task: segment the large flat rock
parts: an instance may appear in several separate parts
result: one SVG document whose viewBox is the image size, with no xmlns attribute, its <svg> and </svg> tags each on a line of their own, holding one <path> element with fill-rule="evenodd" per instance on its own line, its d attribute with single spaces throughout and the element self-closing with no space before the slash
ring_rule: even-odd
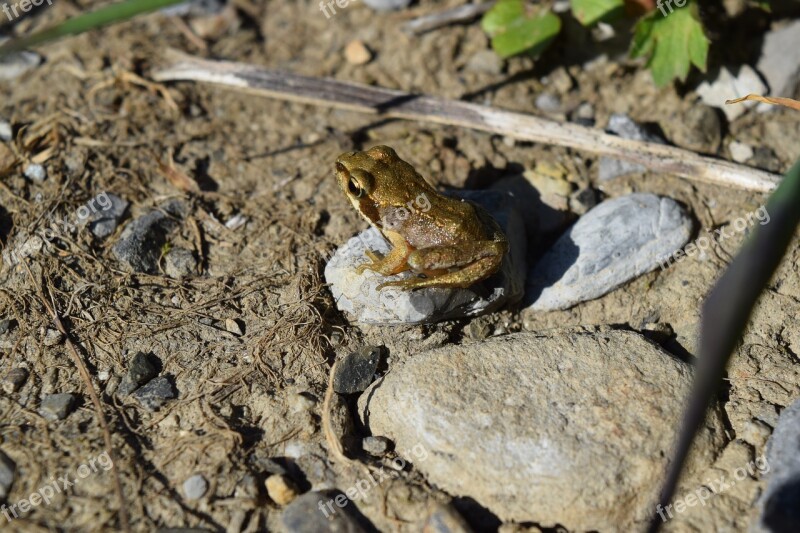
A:
<svg viewBox="0 0 800 533">
<path fill-rule="evenodd" d="M 691 368 L 634 332 L 615 331 L 591 334 L 566 331 L 545 336 L 529 333 L 513 334 L 470 345 L 448 346 L 416 355 L 403 366 L 392 370 L 364 392 L 359 401 L 359 413 L 373 434 L 391 437 L 398 451 L 425 448 L 428 453 L 409 458 L 431 483 L 456 496 L 470 497 L 504 520 L 531 521 L 545 527 L 559 524 L 573 530 L 638 530 L 654 512 L 654 500 L 660 489 L 692 377 Z M 713 416 L 698 437 L 691 465 L 708 464 L 724 438 L 719 417 Z"/>
</svg>

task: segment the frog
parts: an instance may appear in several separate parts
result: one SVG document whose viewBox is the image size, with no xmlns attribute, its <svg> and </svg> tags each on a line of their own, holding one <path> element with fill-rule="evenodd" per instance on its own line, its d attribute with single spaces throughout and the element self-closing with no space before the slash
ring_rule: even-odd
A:
<svg viewBox="0 0 800 533">
<path fill-rule="evenodd" d="M 390 243 L 390 250 L 384 256 L 368 249 L 364 252 L 369 260 L 356 268 L 358 275 L 368 270 L 390 277 L 410 270 L 414 275 L 403 279 L 383 282 L 376 288 L 395 287 L 405 291 L 426 288 L 467 288 L 489 277 L 498 271 L 508 250 L 508 240 L 498 224 L 489 213 L 475 203 L 441 194 L 409 163 L 401 159 L 393 148 L 382 144 L 363 151 L 343 152 L 336 160 L 335 171 L 338 184 L 356 211 Z"/>
</svg>

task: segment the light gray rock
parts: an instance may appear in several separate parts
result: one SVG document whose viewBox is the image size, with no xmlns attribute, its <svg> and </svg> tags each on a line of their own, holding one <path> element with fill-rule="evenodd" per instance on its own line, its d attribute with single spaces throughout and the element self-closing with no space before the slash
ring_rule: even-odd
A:
<svg viewBox="0 0 800 533">
<path fill-rule="evenodd" d="M 645 128 L 624 114 L 613 114 L 610 118 L 606 130 L 619 136 L 628 139 L 664 144 L 665 140 L 660 136 L 650 132 Z M 600 181 L 606 181 L 624 175 L 638 172 L 642 172 L 646 170 L 644 166 L 638 164 L 607 157 L 601 157 L 599 163 L 598 177 Z"/>
<path fill-rule="evenodd" d="M 769 86 L 770 94 L 776 96 L 793 97 L 800 78 L 800 20 L 796 20 L 770 31 L 764 37 L 761 54 L 756 66 L 757 70 L 763 75 Z M 763 111 L 777 108 L 767 104 L 758 104 L 758 110 Z"/>
<path fill-rule="evenodd" d="M 388 11 L 404 9 L 410 5 L 411 0 L 364 0 L 364 3 L 371 8 L 377 11 Z"/>
<path fill-rule="evenodd" d="M 710 81 L 706 80 L 699 85 L 696 90 L 701 99 L 705 104 L 722 109 L 728 121 L 733 121 L 755 105 L 755 102 L 744 102 L 732 105 L 725 105 L 725 100 L 734 99 L 751 93 L 762 95 L 766 94 L 767 88 L 753 68 L 746 64 L 734 70 L 735 74 L 725 67 L 721 68 L 716 78 Z"/>
<path fill-rule="evenodd" d="M 25 177 L 29 179 L 34 182 L 39 183 L 43 182 L 47 177 L 47 173 L 45 168 L 39 164 L 30 164 L 25 167 L 24 172 Z"/>
<path fill-rule="evenodd" d="M 164 257 L 164 272 L 170 277 L 176 279 L 181 279 L 194 273 L 197 266 L 197 261 L 192 251 L 181 247 L 177 247 L 170 250 Z"/>
<path fill-rule="evenodd" d="M 538 109 L 547 113 L 553 113 L 561 110 L 561 101 L 560 96 L 545 92 L 538 95 L 535 100 L 535 104 Z"/>
<path fill-rule="evenodd" d="M 367 436 L 362 441 L 362 449 L 369 454 L 378 457 L 385 455 L 390 450 L 391 441 L 385 437 L 377 436 Z"/>
<path fill-rule="evenodd" d="M 359 398 L 359 414 L 372 433 L 387 436 L 395 442 L 395 449 L 425 475 L 427 481 L 456 497 L 470 497 L 503 520 L 537 523 L 541 527 L 560 525 L 570 530 L 621 531 L 642 530 L 644 522 L 652 516 L 656 497 L 663 479 L 692 379 L 692 369 L 637 333 L 622 331 L 595 333 L 561 331 L 548 334 L 516 333 L 461 346 L 453 345 L 414 355 L 403 366 L 393 369 Z M 687 473 L 692 476 L 712 463 L 724 441 L 724 428 L 716 411 L 698 436 Z"/>
<path fill-rule="evenodd" d="M 176 398 L 176 392 L 171 382 L 167 377 L 162 376 L 153 379 L 133 392 L 132 395 L 143 407 L 149 411 L 157 411 L 167 400 Z"/>
<path fill-rule="evenodd" d="M 0 449 L 0 502 L 5 502 L 15 478 L 16 466 L 15 462 Z"/>
<path fill-rule="evenodd" d="M 796 531 L 800 522 L 800 464 L 800 400 L 796 400 L 793 404 L 786 408 L 781 414 L 777 424 L 767 444 L 766 465 L 755 464 L 763 471 L 768 468 L 769 476 L 766 488 L 760 500 L 761 513 L 759 519 L 759 525 L 767 531 L 778 532 Z"/>
<path fill-rule="evenodd" d="M 752 147 L 744 143 L 733 140 L 728 146 L 729 151 L 733 160 L 739 163 L 744 163 L 754 156 L 754 152 Z"/>
<path fill-rule="evenodd" d="M 664 128 L 672 141 L 677 145 L 696 152 L 714 154 L 719 150 L 722 137 L 722 122 L 715 108 L 697 103 L 690 108 L 686 113 L 681 115 L 677 120 L 672 120 L 664 123 Z"/>
<path fill-rule="evenodd" d="M 41 55 L 30 51 L 19 51 L 10 53 L 0 57 L 0 81 L 10 81 L 35 68 L 41 64 L 43 59 Z"/>
<path fill-rule="evenodd" d="M 569 308 L 581 302 L 600 297 L 626 282 L 654 269 L 664 260 L 687 242 L 692 232 L 692 221 L 674 200 L 649 194 L 636 193 L 603 202 L 579 219 L 542 257 L 529 273 L 526 300 L 532 310 L 545 311 Z"/>
<path fill-rule="evenodd" d="M 361 533 L 365 530 L 356 519 L 352 510 L 355 504 L 338 491 L 310 491 L 297 498 L 283 510 L 282 518 L 283 525 L 288 533 Z M 339 506 L 336 502 L 344 504 Z"/>
<path fill-rule="evenodd" d="M 7 142 L 11 140 L 13 136 L 11 124 L 8 121 L 0 119 L 0 141 Z"/>
<path fill-rule="evenodd" d="M 205 495 L 208 489 L 208 483 L 202 474 L 195 474 L 184 481 L 183 486 L 184 494 L 188 500 L 198 500 Z"/>
<path fill-rule="evenodd" d="M 58 394 L 52 394 L 45 396 L 40 405 L 39 414 L 48 421 L 63 420 L 72 410 L 77 397 L 73 394 L 67 393 L 60 393 Z"/>
<path fill-rule="evenodd" d="M 472 530 L 466 522 L 451 505 L 447 505 L 436 502 L 426 521 L 423 529 L 424 533 L 472 533 Z"/>
<path fill-rule="evenodd" d="M 402 279 L 412 275 L 408 272 L 393 276 L 384 276 L 368 270 L 359 275 L 355 270 L 357 266 L 367 261 L 365 254 L 367 248 L 383 254 L 389 251 L 389 245 L 377 230 L 371 228 L 352 238 L 337 250 L 326 266 L 324 275 L 339 309 L 356 322 L 382 324 L 419 324 L 488 313 L 519 301 L 524 293 L 526 244 L 525 227 L 519 215 L 511 205 L 508 194 L 495 191 L 459 191 L 457 195 L 481 205 L 492 215 L 509 239 L 510 249 L 498 273 L 486 280 L 467 289 L 451 289 L 431 288 L 409 291 L 388 287 L 378 291 L 376 287 L 387 280 Z"/>
<path fill-rule="evenodd" d="M 29 373 L 27 369 L 21 367 L 17 367 L 10 370 L 3 380 L 2 387 L 6 394 L 12 394 L 19 391 L 28 379 Z"/>
</svg>

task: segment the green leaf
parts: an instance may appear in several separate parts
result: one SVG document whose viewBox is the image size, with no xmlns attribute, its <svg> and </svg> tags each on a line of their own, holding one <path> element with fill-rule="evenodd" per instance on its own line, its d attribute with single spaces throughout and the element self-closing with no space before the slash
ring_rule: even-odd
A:
<svg viewBox="0 0 800 533">
<path fill-rule="evenodd" d="M 73 35 L 115 23 L 127 20 L 137 15 L 157 10 L 186 0 L 127 0 L 120 3 L 109 5 L 71 19 L 28 36 L 10 40 L 0 46 L 0 56 L 5 54 L 34 46 L 69 35 Z"/>
<path fill-rule="evenodd" d="M 492 47 L 499 56 L 505 58 L 524 53 L 539 55 L 559 33 L 561 26 L 560 18 L 548 10 L 538 7 L 528 7 L 523 0 L 501 0 L 484 15 L 481 23 L 484 30 L 492 39 Z"/>
<path fill-rule="evenodd" d="M 584 26 L 591 26 L 597 22 L 620 12 L 624 7 L 624 0 L 571 0 L 573 16 Z"/>
<path fill-rule="evenodd" d="M 631 57 L 650 56 L 647 65 L 650 69 L 657 86 L 662 87 L 676 79 L 685 80 L 692 65 L 705 72 L 709 43 L 697 13 L 696 5 L 690 0 L 686 6 L 680 8 L 670 4 L 662 5 L 666 16 L 658 9 L 640 20 L 636 26 L 631 51 Z"/>
</svg>

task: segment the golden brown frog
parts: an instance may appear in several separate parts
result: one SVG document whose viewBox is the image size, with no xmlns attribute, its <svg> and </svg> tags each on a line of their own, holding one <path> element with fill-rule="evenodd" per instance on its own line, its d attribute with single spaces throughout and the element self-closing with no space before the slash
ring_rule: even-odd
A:
<svg viewBox="0 0 800 533">
<path fill-rule="evenodd" d="M 392 248 L 384 258 L 367 249 L 367 255 L 373 262 L 359 266 L 359 273 L 367 269 L 391 276 L 411 269 L 417 277 L 383 283 L 377 287 L 396 286 L 406 290 L 428 287 L 467 287 L 490 276 L 497 271 L 508 248 L 507 239 L 497 224 L 485 210 L 470 202 L 447 197 L 439 193 L 408 163 L 400 159 L 392 147 L 376 146 L 367 151 L 343 153 L 336 161 L 336 175 L 338 183 L 356 210 L 391 243 Z"/>
</svg>

